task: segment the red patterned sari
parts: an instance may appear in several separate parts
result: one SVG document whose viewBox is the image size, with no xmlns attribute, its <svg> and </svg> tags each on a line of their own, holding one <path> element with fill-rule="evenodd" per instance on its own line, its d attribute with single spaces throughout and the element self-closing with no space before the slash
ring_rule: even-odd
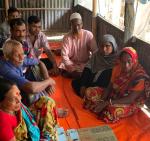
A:
<svg viewBox="0 0 150 141">
<path fill-rule="evenodd" d="M 139 111 L 141 106 L 143 105 L 146 97 L 144 92 L 145 90 L 145 83 L 148 79 L 148 77 L 143 69 L 141 65 L 138 64 L 133 70 L 131 73 L 127 74 L 122 74 L 118 72 L 120 66 L 117 66 L 114 70 L 113 74 L 117 76 L 113 77 L 115 76 L 112 76 L 112 82 L 113 88 L 112 92 L 108 98 L 113 100 L 125 97 L 131 94 L 135 91 L 137 92 L 141 92 L 140 96 L 132 103 L 130 104 L 118 104 L 108 105 L 103 111 L 101 117 L 107 122 L 113 122 L 117 121 L 121 118 L 127 117 Z"/>
<path fill-rule="evenodd" d="M 133 92 L 140 92 L 140 95 L 135 99 L 133 103 L 127 104 L 116 104 L 110 105 L 112 104 L 107 105 L 99 115 L 105 122 L 115 122 L 122 118 L 130 116 L 139 111 L 144 102 L 146 97 L 146 93 L 147 93 L 150 91 L 146 92 L 147 88 L 145 87 L 150 87 L 146 84 L 149 84 L 149 78 L 147 74 L 145 72 L 143 68 L 140 64 L 138 64 L 136 60 L 134 60 L 135 62 L 134 66 L 131 72 L 129 73 L 121 73 L 121 65 L 120 63 L 114 67 L 112 74 L 111 81 L 112 86 L 112 90 L 110 94 L 107 99 L 107 100 L 112 99 L 112 100 L 119 99 L 123 98 L 129 95 L 133 94 Z M 97 87 L 92 87 L 87 89 L 86 94 L 84 100 L 85 103 L 89 103 L 84 105 L 87 108 L 92 110 L 96 103 L 99 103 L 97 102 L 101 101 L 101 97 L 103 93 L 103 91 L 101 88 Z M 136 58 L 133 55 L 132 59 L 138 59 Z"/>
</svg>

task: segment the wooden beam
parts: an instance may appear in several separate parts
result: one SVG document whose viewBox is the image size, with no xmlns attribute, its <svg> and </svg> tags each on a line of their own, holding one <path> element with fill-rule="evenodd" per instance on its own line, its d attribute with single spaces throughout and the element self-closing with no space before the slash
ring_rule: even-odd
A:
<svg viewBox="0 0 150 141">
<path fill-rule="evenodd" d="M 124 24 L 125 28 L 124 33 L 124 43 L 125 43 L 132 37 L 134 28 L 135 21 L 135 17 L 136 13 L 135 11 L 134 4 L 135 0 L 129 0 L 131 1 L 126 0 L 125 5 L 125 11 Z"/>
<path fill-rule="evenodd" d="M 21 11 L 27 10 L 25 11 L 36 10 L 70 10 L 70 8 L 16 8 Z"/>
<path fill-rule="evenodd" d="M 5 12 L 6 18 L 8 16 L 8 12 L 7 12 L 9 8 L 9 0 L 5 0 Z"/>
<path fill-rule="evenodd" d="M 97 0 L 93 0 L 93 17 L 96 17 L 97 15 Z"/>
<path fill-rule="evenodd" d="M 92 31 L 94 36 L 96 37 L 96 23 L 97 9 L 97 0 L 93 0 L 93 7 L 92 20 Z"/>
</svg>

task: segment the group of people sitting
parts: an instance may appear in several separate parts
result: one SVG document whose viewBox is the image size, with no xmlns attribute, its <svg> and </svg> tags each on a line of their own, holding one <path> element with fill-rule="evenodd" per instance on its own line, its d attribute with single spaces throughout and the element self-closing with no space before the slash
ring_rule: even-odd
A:
<svg viewBox="0 0 150 141">
<path fill-rule="evenodd" d="M 41 30 L 41 20 L 36 16 L 30 16 L 28 19 L 28 26 L 26 27 L 25 21 L 21 18 L 18 9 L 14 8 L 10 8 L 8 12 L 8 20 L 0 28 L 0 34 L 3 30 L 3 35 L 7 36 L 7 39 L 2 46 L 3 56 L 0 61 L 0 75 L 4 78 L 0 78 L 0 140 L 12 141 L 21 140 L 29 140 L 36 141 L 42 139 L 49 140 L 57 140 L 56 125 L 57 127 L 57 117 L 65 117 L 68 113 L 68 109 L 57 109 L 54 100 L 50 97 L 55 89 L 55 81 L 48 75 L 57 75 L 61 73 L 62 76 L 72 78 L 72 86 L 78 96 L 80 96 L 83 100 L 83 108 L 88 109 L 97 114 L 99 118 L 107 122 L 114 123 L 122 118 L 130 116 L 139 111 L 149 93 L 149 77 L 141 66 L 138 61 L 138 56 L 134 48 L 130 47 L 125 47 L 119 52 L 115 38 L 109 34 L 104 35 L 97 48 L 97 46 L 93 34 L 89 31 L 83 29 L 82 16 L 78 13 L 74 13 L 70 16 L 71 30 L 63 37 L 63 45 L 61 51 L 62 61 L 59 66 L 58 66 L 49 46 L 46 36 Z M 47 54 L 47 58 L 42 60 L 41 56 L 43 51 Z"/>
<path fill-rule="evenodd" d="M 149 95 L 149 77 L 146 73 L 143 68 L 138 61 L 138 56 L 136 50 L 132 47 L 124 47 L 119 53 L 115 38 L 111 35 L 108 34 L 104 35 L 102 40 L 99 44 L 99 48 L 92 56 L 87 63 L 80 77 L 72 81 L 72 86 L 75 91 L 77 95 L 83 98 L 83 108 L 88 109 L 93 112 L 97 114 L 99 118 L 108 123 L 113 123 L 118 121 L 122 118 L 130 116 L 139 111 L 142 106 Z"/>
<path fill-rule="evenodd" d="M 7 17 L 13 17 L 13 19 L 7 21 L 6 24 L 2 24 L 0 30 L 2 34 L 0 35 L 7 35 L 7 39 L 3 44 L 2 49 L 3 55 L 0 60 L 0 76 L 2 77 L 0 81 L 0 114 L 1 118 L 0 123 L 0 140 L 10 141 L 23 140 L 33 140 L 31 141 L 46 140 L 48 141 L 53 140 L 57 140 L 57 135 L 56 128 L 58 124 L 57 118 L 66 117 L 68 114 L 68 109 L 56 108 L 55 102 L 50 96 L 54 93 L 55 89 L 55 82 L 49 75 L 58 75 L 58 68 L 56 64 L 55 60 L 51 51 L 45 34 L 41 32 L 41 23 L 40 19 L 36 16 L 30 16 L 28 19 L 28 33 L 26 26 L 25 21 L 19 17 L 19 13 L 18 9 L 14 8 L 10 8 L 8 12 L 9 16 Z M 44 61 L 40 56 L 44 50 L 48 57 Z M 7 25 L 10 30 L 10 35 L 4 30 Z"/>
</svg>

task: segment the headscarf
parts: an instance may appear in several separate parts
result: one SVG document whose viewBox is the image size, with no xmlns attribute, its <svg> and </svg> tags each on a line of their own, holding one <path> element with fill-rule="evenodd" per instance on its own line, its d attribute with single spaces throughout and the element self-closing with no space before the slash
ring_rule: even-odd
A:
<svg viewBox="0 0 150 141">
<path fill-rule="evenodd" d="M 130 55 L 132 59 L 134 64 L 136 64 L 138 60 L 138 56 L 136 50 L 132 47 L 126 47 L 122 49 L 121 53 L 125 52 L 129 54 Z"/>
<path fill-rule="evenodd" d="M 109 69 L 113 67 L 114 65 L 117 54 L 117 50 L 118 50 L 117 44 L 114 37 L 113 36 L 109 34 L 105 34 L 103 37 L 102 42 L 104 43 L 108 42 L 112 44 L 113 49 L 113 53 L 109 55 L 105 55 L 101 54 L 99 50 L 94 54 L 93 55 L 89 61 L 86 66 L 87 68 L 91 69 L 92 73 L 96 73 L 100 71 L 102 72 L 103 71 L 107 69 Z"/>
</svg>

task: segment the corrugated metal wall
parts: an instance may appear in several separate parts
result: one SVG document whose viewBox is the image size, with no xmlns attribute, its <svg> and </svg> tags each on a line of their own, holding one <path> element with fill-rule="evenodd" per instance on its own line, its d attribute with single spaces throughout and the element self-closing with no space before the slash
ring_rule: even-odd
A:
<svg viewBox="0 0 150 141">
<path fill-rule="evenodd" d="M 9 2 L 10 6 L 14 6 L 21 10 L 22 16 L 25 20 L 31 15 L 36 15 L 40 17 L 42 21 L 42 29 L 46 31 L 55 31 L 59 32 L 68 31 L 69 27 L 69 17 L 71 13 L 71 9 L 73 5 L 73 0 L 9 0 Z"/>
<path fill-rule="evenodd" d="M 4 7 L 4 1 L 2 0 L 0 0 L 0 23 L 4 22 L 2 21 L 5 20 L 5 16 Z"/>
</svg>

